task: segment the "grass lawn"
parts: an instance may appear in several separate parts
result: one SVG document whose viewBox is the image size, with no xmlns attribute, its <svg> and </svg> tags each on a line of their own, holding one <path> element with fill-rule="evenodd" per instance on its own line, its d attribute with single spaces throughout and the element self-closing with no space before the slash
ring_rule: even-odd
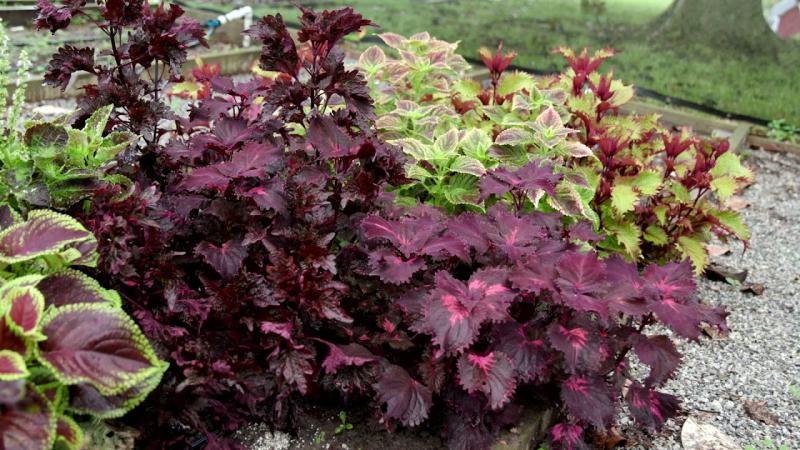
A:
<svg viewBox="0 0 800 450">
<path fill-rule="evenodd" d="M 777 61 L 734 54 L 720 54 L 701 46 L 668 47 L 647 40 L 647 24 L 667 8 L 672 0 L 606 0 L 605 13 L 589 12 L 581 9 L 580 0 L 327 0 L 322 4 L 327 8 L 342 5 L 350 5 L 381 26 L 381 31 L 391 31 L 406 35 L 425 30 L 442 39 L 461 42 L 462 53 L 473 56 L 481 45 L 493 46 L 502 40 L 507 47 L 520 53 L 516 63 L 522 66 L 545 70 L 561 69 L 564 65 L 560 57 L 551 54 L 549 50 L 560 45 L 595 48 L 610 46 L 622 51 L 620 55 L 605 64 L 604 70 L 612 70 L 628 82 L 668 95 L 712 106 L 725 111 L 767 119 L 783 118 L 800 126 L 800 42 L 788 43 Z M 279 11 L 293 21 L 297 15 L 293 8 L 263 5 L 256 8 L 259 15 Z"/>
</svg>

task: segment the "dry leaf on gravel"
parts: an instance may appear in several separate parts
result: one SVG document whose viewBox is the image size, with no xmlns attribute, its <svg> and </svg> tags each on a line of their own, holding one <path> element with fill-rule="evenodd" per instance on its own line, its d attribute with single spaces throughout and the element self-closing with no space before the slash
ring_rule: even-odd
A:
<svg viewBox="0 0 800 450">
<path fill-rule="evenodd" d="M 768 410 L 767 401 L 760 401 L 744 400 L 744 409 L 748 416 L 753 419 L 764 423 L 768 425 L 775 425 L 779 423 L 777 416 Z"/>
<path fill-rule="evenodd" d="M 750 206 L 752 204 L 746 200 L 741 197 L 734 196 L 726 200 L 723 204 L 728 208 L 737 211 L 741 210 Z"/>
<path fill-rule="evenodd" d="M 720 264 L 715 264 L 711 263 L 705 270 L 705 276 L 712 281 L 723 281 L 733 285 L 735 282 L 744 283 L 748 274 L 748 270 L 739 270 Z"/>
<path fill-rule="evenodd" d="M 726 245 L 706 244 L 706 249 L 710 257 L 716 257 L 726 255 L 730 253 L 731 251 L 730 247 Z"/>
<path fill-rule="evenodd" d="M 681 440 L 684 450 L 741 450 L 741 448 L 734 440 L 712 425 L 704 423 L 700 423 L 690 416 L 686 421 L 683 426 L 681 433 Z"/>
<path fill-rule="evenodd" d="M 765 288 L 763 284 L 759 283 L 744 283 L 740 289 L 740 291 L 746 293 L 750 293 L 754 295 L 759 296 L 763 295 Z"/>
</svg>

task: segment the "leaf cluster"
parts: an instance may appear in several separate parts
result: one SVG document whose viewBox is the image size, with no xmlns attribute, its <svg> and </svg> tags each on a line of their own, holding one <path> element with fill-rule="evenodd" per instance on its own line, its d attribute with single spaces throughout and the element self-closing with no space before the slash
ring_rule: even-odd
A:
<svg viewBox="0 0 800 450">
<path fill-rule="evenodd" d="M 116 292 L 102 288 L 95 280 L 67 266 L 74 265 L 92 266 L 96 260 L 96 241 L 93 235 L 71 217 L 45 210 L 34 210 L 24 219 L 6 203 L 0 206 L 0 326 L 0 400 L 2 404 L 0 432 L 7 445 L 23 444 L 26 449 L 81 449 L 84 444 L 83 431 L 73 417 L 82 416 L 104 419 L 121 417 L 141 402 L 156 386 L 168 365 L 157 358 L 140 329 L 121 308 L 121 300 Z"/>
</svg>

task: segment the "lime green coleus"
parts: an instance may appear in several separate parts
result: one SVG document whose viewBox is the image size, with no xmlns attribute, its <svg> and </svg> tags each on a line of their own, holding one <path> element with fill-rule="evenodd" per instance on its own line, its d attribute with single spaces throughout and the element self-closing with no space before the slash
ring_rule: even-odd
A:
<svg viewBox="0 0 800 450">
<path fill-rule="evenodd" d="M 66 209 L 79 201 L 88 197 L 99 182 L 104 180 L 116 183 L 128 183 L 124 177 L 108 174 L 115 165 L 115 157 L 135 140 L 136 136 L 128 132 L 114 132 L 104 134 L 112 109 L 111 105 L 96 111 L 86 122 L 82 129 L 75 129 L 59 122 L 28 122 L 23 133 L 14 134 L 0 143 L 0 199 L 24 211 L 32 208 L 43 207 Z"/>
<path fill-rule="evenodd" d="M 0 204 L 0 359 L 0 434 L 6 442 L 24 443 L 26 449 L 81 449 L 84 445 L 83 432 L 71 415 L 78 414 L 103 419 L 120 417 L 139 404 L 158 384 L 168 365 L 157 358 L 141 330 L 121 308 L 120 297 L 116 292 L 102 288 L 96 281 L 69 266 L 74 265 L 92 266 L 96 260 L 96 241 L 93 235 L 71 217 L 51 211 L 33 210 L 24 219 L 7 204 Z"/>
<path fill-rule="evenodd" d="M 657 115 L 620 114 L 618 110 L 633 98 L 634 88 L 608 75 L 601 76 L 594 70 L 614 52 L 603 49 L 591 57 L 561 49 L 572 65 L 559 77 L 538 79 L 521 72 L 492 73 L 488 82 L 481 82 L 469 76 L 455 45 L 442 42 L 423 34 L 405 38 L 392 34 L 381 35 L 391 51 L 371 47 L 361 57 L 358 64 L 367 73 L 378 113 L 377 125 L 385 139 L 401 147 L 409 158 L 405 173 L 412 182 L 397 189 L 398 201 L 407 206 L 422 202 L 452 211 L 483 211 L 496 201 L 506 201 L 518 210 L 559 211 L 566 223 L 588 220 L 600 238 L 592 245 L 603 254 L 618 253 L 633 261 L 656 262 L 688 258 L 699 275 L 709 262 L 705 245 L 713 235 L 748 240 L 749 234 L 737 213 L 724 206 L 724 202 L 753 177 L 735 153 L 722 148 L 720 141 L 704 140 L 685 132 L 679 137 L 689 143 L 678 153 L 666 143 L 674 134 L 659 122 Z M 497 170 L 514 171 L 535 162 L 560 177 L 555 188 L 528 194 L 519 206 L 519 196 L 487 197 L 482 190 L 485 177 L 494 177 Z"/>
<path fill-rule="evenodd" d="M 518 169 L 534 161 L 549 161 L 555 173 L 563 175 L 555 190 L 556 195 L 532 194 L 525 208 L 546 211 L 559 211 L 576 219 L 587 219 L 597 225 L 600 219 L 590 206 L 596 187 L 597 177 L 571 162 L 580 159 L 594 159 L 591 149 L 568 137 L 576 132 L 565 126 L 564 92 L 557 89 L 540 89 L 532 76 L 521 72 L 506 73 L 499 80 L 495 94 L 504 101 L 486 101 L 487 90 L 477 81 L 467 77 L 463 58 L 455 54 L 455 45 L 442 43 L 425 35 L 407 39 L 391 34 L 382 36 L 385 42 L 397 52 L 398 58 L 390 58 L 377 47 L 370 48 L 359 59 L 371 82 L 379 113 L 377 124 L 387 140 L 401 147 L 410 158 L 406 171 L 412 183 L 398 189 L 398 201 L 410 205 L 420 201 L 452 211 L 484 211 L 487 206 L 480 192 L 480 177 L 497 168 Z"/>
</svg>

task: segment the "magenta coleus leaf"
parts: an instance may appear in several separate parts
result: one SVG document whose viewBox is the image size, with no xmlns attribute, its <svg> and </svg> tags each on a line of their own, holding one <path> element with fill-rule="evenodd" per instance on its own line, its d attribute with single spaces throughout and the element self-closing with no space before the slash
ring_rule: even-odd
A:
<svg viewBox="0 0 800 450">
<path fill-rule="evenodd" d="M 663 300 L 687 300 L 693 298 L 696 292 L 696 286 L 693 267 L 689 260 L 685 260 L 680 263 L 671 262 L 661 266 L 654 264 L 649 265 L 645 270 L 642 276 L 644 281 L 644 290 L 656 299 Z"/>
<path fill-rule="evenodd" d="M 23 355 L 27 355 L 28 349 L 25 338 L 14 331 L 7 320 L 3 318 L 4 319 L 0 319 L 0 349 L 12 351 Z"/>
<path fill-rule="evenodd" d="M 278 376 L 280 381 L 284 384 L 292 387 L 302 394 L 308 393 L 308 385 L 309 379 L 314 372 L 314 366 L 312 362 L 315 356 L 314 352 L 301 345 L 294 345 L 290 344 L 288 349 L 283 349 L 276 347 L 275 351 L 271 356 L 270 367 Z"/>
<path fill-rule="evenodd" d="M 515 171 L 511 171 L 505 168 L 497 168 L 486 174 L 480 181 L 481 197 L 484 200 L 492 195 L 500 197 L 509 192 L 516 190 L 522 191 L 532 194 L 538 191 L 543 191 L 555 197 L 555 186 L 563 177 L 559 174 L 553 174 L 552 167 L 549 163 L 534 161 Z"/>
<path fill-rule="evenodd" d="M 49 310 L 41 321 L 41 333 L 47 338 L 38 344 L 37 355 L 39 360 L 53 372 L 63 384 L 89 383 L 105 395 L 113 395 L 131 387 L 154 372 L 161 372 L 164 368 L 154 355 L 141 331 L 124 312 L 104 304 L 75 304 Z"/>
<path fill-rule="evenodd" d="M 626 400 L 631 413 L 637 424 L 651 429 L 660 430 L 666 420 L 676 415 L 680 408 L 680 403 L 678 399 L 672 395 L 660 393 L 650 388 L 643 386 L 638 383 L 633 383 L 628 389 Z"/>
<path fill-rule="evenodd" d="M 162 370 L 151 372 L 148 376 L 141 379 L 134 385 L 118 393 L 111 395 L 105 395 L 100 392 L 92 385 L 88 383 L 80 383 L 68 387 L 69 411 L 81 414 L 87 414 L 100 419 L 114 419 L 122 416 L 141 403 L 159 384 L 166 366 Z"/>
<path fill-rule="evenodd" d="M 594 253 L 568 253 L 559 261 L 557 269 L 558 277 L 556 281 L 563 302 L 578 311 L 596 312 L 604 319 L 608 317 L 608 304 L 604 295 L 608 288 L 605 276 L 605 266 Z"/>
<path fill-rule="evenodd" d="M 59 307 L 70 304 L 83 303 L 107 303 L 119 306 L 121 302 L 119 296 L 116 292 L 102 288 L 97 281 L 80 272 L 73 270 L 64 270 L 47 276 L 36 284 L 36 288 L 42 293 L 46 305 Z"/>
<path fill-rule="evenodd" d="M 29 213 L 28 220 L 8 228 L 0 233 L 0 261 L 7 263 L 15 263 L 31 259 L 42 255 L 60 253 L 66 246 L 86 242 L 96 245 L 93 235 L 74 219 L 68 216 L 50 211 L 37 210 Z"/>
<path fill-rule="evenodd" d="M 28 371 L 26 366 L 24 357 L 15 351 L 3 349 L 4 350 L 0 350 L 0 381 L 12 381 L 26 378 L 28 375 Z"/>
<path fill-rule="evenodd" d="M 494 225 L 486 228 L 485 235 L 491 244 L 500 250 L 512 260 L 515 260 L 529 251 L 533 250 L 533 246 L 538 243 L 545 234 L 543 229 L 537 224 L 532 219 L 529 215 L 524 215 L 519 217 L 507 211 L 501 205 L 496 205 L 490 209 L 490 216 L 492 217 Z"/>
<path fill-rule="evenodd" d="M 458 353 L 471 344 L 476 338 L 481 325 L 486 321 L 497 322 L 505 320 L 508 316 L 507 310 L 515 295 L 506 285 L 507 271 L 500 269 L 487 269 L 474 274 L 467 283 L 454 279 L 449 273 L 441 271 L 436 274 L 436 288 L 431 292 L 428 306 L 426 307 L 424 320 L 426 327 L 434 337 L 434 341 L 445 353 Z"/>
<path fill-rule="evenodd" d="M 671 339 L 667 336 L 662 335 L 658 336 L 651 336 L 635 335 L 633 350 L 639 360 L 650 367 L 650 373 L 644 382 L 649 386 L 661 385 L 674 374 L 681 362 L 681 356 Z"/>
<path fill-rule="evenodd" d="M 485 394 L 492 409 L 499 409 L 509 401 L 516 388 L 516 379 L 514 375 L 514 367 L 510 358 L 502 352 L 497 351 L 482 355 L 471 353 L 464 353 L 458 361 L 458 375 L 461 386 L 469 393 L 478 391 Z"/>
<path fill-rule="evenodd" d="M 432 394 L 429 388 L 411 377 L 406 370 L 398 366 L 390 365 L 383 373 L 374 387 L 378 395 L 378 401 L 386 406 L 384 417 L 397 420 L 407 426 L 416 426 L 423 422 L 427 417 L 432 404 Z"/>
<path fill-rule="evenodd" d="M 550 430 L 549 437 L 549 448 L 553 450 L 589 450 L 589 446 L 585 442 L 583 438 L 583 428 L 577 425 L 561 423 L 556 425 Z"/>
<path fill-rule="evenodd" d="M 517 377 L 522 380 L 531 381 L 546 374 L 552 361 L 552 357 L 543 338 L 531 338 L 526 331 L 527 326 L 512 322 L 508 322 L 496 327 L 495 348 L 510 357 Z"/>
<path fill-rule="evenodd" d="M 43 395 L 39 393 L 33 385 L 29 384 L 26 388 L 24 397 L 14 405 L 7 405 L 3 407 L 3 411 L 0 415 L 0 438 L 3 448 L 10 449 L 49 449 L 55 437 L 55 417 L 51 405 Z"/>
<path fill-rule="evenodd" d="M 567 368 L 572 372 L 579 368 L 590 369 L 596 369 L 600 364 L 602 359 L 602 355 L 599 350 L 599 344 L 598 337 L 588 329 L 580 326 L 569 327 L 554 322 L 548 329 L 547 335 L 552 346 L 559 351 L 563 353 Z"/>
<path fill-rule="evenodd" d="M 328 355 L 323 362 L 322 366 L 328 374 L 335 374 L 340 367 L 355 366 L 360 366 L 376 360 L 376 356 L 364 347 L 358 344 L 350 344 L 342 346 L 322 341 L 329 347 L 329 351 Z"/>
<path fill-rule="evenodd" d="M 205 261 L 210 265 L 224 278 L 229 279 L 235 277 L 241 268 L 244 260 L 247 256 L 247 248 L 239 241 L 231 240 L 219 246 L 217 246 L 209 242 L 203 242 L 198 245 L 195 250 L 197 254 L 202 256 Z"/>
<path fill-rule="evenodd" d="M 45 301 L 43 295 L 36 288 L 29 286 L 12 288 L 2 299 L 8 306 L 6 317 L 7 322 L 13 331 L 23 336 L 30 336 L 35 334 L 44 311 Z"/>
<path fill-rule="evenodd" d="M 26 396 L 26 391 L 27 375 L 23 375 L 23 377 L 14 380 L 6 381 L 0 380 L 0 405 L 14 405 L 21 401 Z"/>
<path fill-rule="evenodd" d="M 603 430 L 613 419 L 615 411 L 615 403 L 609 385 L 602 379 L 596 376 L 586 375 L 573 375 L 561 384 L 561 396 L 572 415 L 577 418 L 592 424 Z"/>
<path fill-rule="evenodd" d="M 319 152 L 320 158 L 326 159 L 356 156 L 362 144 L 358 143 L 344 132 L 341 128 L 337 126 L 333 118 L 326 116 L 312 119 L 309 125 L 308 134 L 308 142 L 312 146 Z"/>
<path fill-rule="evenodd" d="M 73 449 L 80 449 L 84 443 L 83 432 L 81 428 L 71 417 L 62 415 L 57 418 L 56 429 L 56 446 L 72 450 Z"/>
<path fill-rule="evenodd" d="M 424 259 L 419 257 L 412 257 L 408 259 L 395 255 L 393 251 L 383 247 L 380 247 L 370 252 L 369 257 L 369 263 L 372 270 L 372 274 L 380 277 L 383 281 L 393 284 L 402 284 L 407 283 L 416 272 L 425 268 L 426 264 Z"/>
<path fill-rule="evenodd" d="M 450 235 L 442 235 L 443 228 L 442 224 L 428 217 L 415 218 L 396 221 L 390 221 L 378 216 L 373 215 L 366 218 L 360 223 L 366 239 L 384 239 L 394 244 L 401 253 L 407 257 L 419 255 L 425 255 L 436 257 L 447 255 L 455 256 L 465 260 L 468 259 L 464 243 Z"/>
</svg>

